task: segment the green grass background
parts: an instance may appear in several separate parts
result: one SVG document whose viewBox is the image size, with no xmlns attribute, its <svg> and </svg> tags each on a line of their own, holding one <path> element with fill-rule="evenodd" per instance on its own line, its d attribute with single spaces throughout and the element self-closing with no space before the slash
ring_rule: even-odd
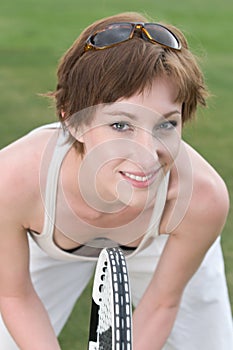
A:
<svg viewBox="0 0 233 350">
<path fill-rule="evenodd" d="M 139 11 L 147 14 L 155 19 L 170 22 L 178 26 L 185 32 L 192 50 L 201 57 L 201 65 L 204 71 L 207 83 L 213 96 L 210 100 L 208 109 L 199 112 L 197 120 L 184 129 L 184 138 L 206 158 L 218 171 L 224 179 L 228 187 L 231 199 L 233 194 L 233 163 L 232 159 L 233 143 L 232 133 L 233 129 L 232 109 L 233 105 L 233 46 L 232 42 L 233 18 L 233 0 L 175 0 L 152 0 L 101 0 L 97 1 L 91 0 L 84 1 L 78 0 L 1 0 L 0 9 L 0 148 L 39 125 L 55 120 L 54 111 L 46 99 L 40 98 L 37 94 L 53 89 L 55 85 L 55 74 L 57 63 L 60 57 L 87 25 L 99 18 L 125 11 Z M 66 350 L 81 350 L 86 348 L 89 312 L 90 290 L 90 284 L 76 306 L 70 320 L 60 336 L 61 347 Z M 222 238 L 230 296 L 233 306 L 233 214 L 231 208 Z"/>
</svg>

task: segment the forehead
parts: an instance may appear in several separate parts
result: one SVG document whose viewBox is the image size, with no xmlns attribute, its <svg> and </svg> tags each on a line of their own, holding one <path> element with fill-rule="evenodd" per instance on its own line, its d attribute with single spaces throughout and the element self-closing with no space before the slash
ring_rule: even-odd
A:
<svg viewBox="0 0 233 350">
<path fill-rule="evenodd" d="M 174 113 L 181 114 L 182 103 L 176 101 L 176 94 L 177 90 L 174 84 L 165 79 L 156 79 L 150 88 L 146 88 L 143 92 L 135 94 L 128 98 L 123 97 L 113 103 L 100 105 L 98 109 L 102 115 L 111 115 L 115 116 L 120 115 L 124 115 L 128 116 L 132 118 L 140 119 L 142 115 L 144 120 L 145 116 L 156 118 L 165 117 L 169 117 L 169 115 Z"/>
<path fill-rule="evenodd" d="M 164 115 L 175 109 L 179 110 L 181 112 L 182 103 L 177 101 L 176 102 L 177 94 L 177 88 L 175 84 L 172 79 L 164 78 L 158 78 L 153 81 L 152 85 L 141 92 L 142 93 L 135 94 L 128 98 L 124 98 L 120 99 L 120 102 L 126 102 L 137 105 L 152 111 L 161 115 Z"/>
</svg>

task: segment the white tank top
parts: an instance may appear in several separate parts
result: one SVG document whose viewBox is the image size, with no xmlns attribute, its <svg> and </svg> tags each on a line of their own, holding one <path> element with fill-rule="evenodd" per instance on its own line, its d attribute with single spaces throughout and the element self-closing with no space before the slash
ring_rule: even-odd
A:
<svg viewBox="0 0 233 350">
<path fill-rule="evenodd" d="M 32 131 L 32 133 L 38 132 L 42 129 L 57 129 L 58 133 L 58 136 L 56 144 L 49 167 L 47 176 L 45 194 L 45 204 L 44 223 L 42 232 L 39 234 L 33 231 L 28 231 L 29 234 L 40 248 L 51 257 L 61 260 L 74 261 L 81 260 L 92 261 L 97 259 L 101 249 L 83 245 L 70 253 L 58 247 L 54 241 L 53 237 L 55 225 L 56 209 L 56 204 L 58 181 L 61 165 L 66 155 L 74 143 L 67 142 L 68 133 L 64 131 L 60 123 L 52 123 L 38 128 Z M 137 248 L 128 250 L 125 246 L 122 248 L 127 258 L 131 257 L 138 253 L 139 251 L 148 246 L 155 237 L 159 235 L 159 227 L 166 200 L 169 178 L 169 172 L 163 179 L 159 187 L 151 219 L 147 230 L 143 238 Z M 101 242 L 101 247 L 108 246 L 108 241 L 104 242 Z M 110 242 L 110 246 L 112 246 L 112 242 Z"/>
</svg>

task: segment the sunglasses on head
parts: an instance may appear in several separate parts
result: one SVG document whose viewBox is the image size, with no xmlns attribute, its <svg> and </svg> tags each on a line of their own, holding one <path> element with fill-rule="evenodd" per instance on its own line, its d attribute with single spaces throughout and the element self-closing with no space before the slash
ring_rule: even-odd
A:
<svg viewBox="0 0 233 350">
<path fill-rule="evenodd" d="M 158 44 L 166 48 L 177 50 L 181 50 L 181 44 L 179 40 L 174 33 L 164 26 L 160 24 L 154 23 L 144 23 L 122 22 L 110 24 L 103 29 L 89 36 L 87 40 L 84 48 L 84 52 L 91 50 L 101 50 L 112 47 L 127 41 L 133 38 L 135 32 L 139 32 L 141 37 L 141 38 L 154 44 Z"/>
</svg>

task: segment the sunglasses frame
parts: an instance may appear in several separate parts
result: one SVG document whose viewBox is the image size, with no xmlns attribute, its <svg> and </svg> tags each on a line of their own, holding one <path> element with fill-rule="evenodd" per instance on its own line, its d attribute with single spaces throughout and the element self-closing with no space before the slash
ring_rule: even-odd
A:
<svg viewBox="0 0 233 350">
<path fill-rule="evenodd" d="M 85 47 L 84 48 L 84 52 L 91 50 L 102 50 L 116 46 L 124 42 L 126 42 L 132 39 L 134 35 L 136 30 L 140 30 L 142 35 L 143 40 L 148 40 L 154 44 L 157 44 L 165 48 L 169 48 L 170 49 L 180 51 L 182 46 L 180 42 L 176 35 L 170 30 L 166 27 L 158 23 L 154 23 L 132 22 L 115 22 L 110 24 L 103 29 L 97 31 L 93 34 L 90 35 L 86 41 Z M 92 43 L 93 38 L 100 33 L 101 33 L 111 28 L 114 25 L 130 25 L 131 27 L 131 31 L 128 38 L 112 44 L 101 46 L 97 46 Z M 155 40 L 151 35 L 146 28 L 147 25 L 154 25 L 157 27 L 163 28 L 165 31 L 169 32 L 172 36 L 176 40 L 178 47 L 169 46 L 160 42 Z"/>
</svg>

